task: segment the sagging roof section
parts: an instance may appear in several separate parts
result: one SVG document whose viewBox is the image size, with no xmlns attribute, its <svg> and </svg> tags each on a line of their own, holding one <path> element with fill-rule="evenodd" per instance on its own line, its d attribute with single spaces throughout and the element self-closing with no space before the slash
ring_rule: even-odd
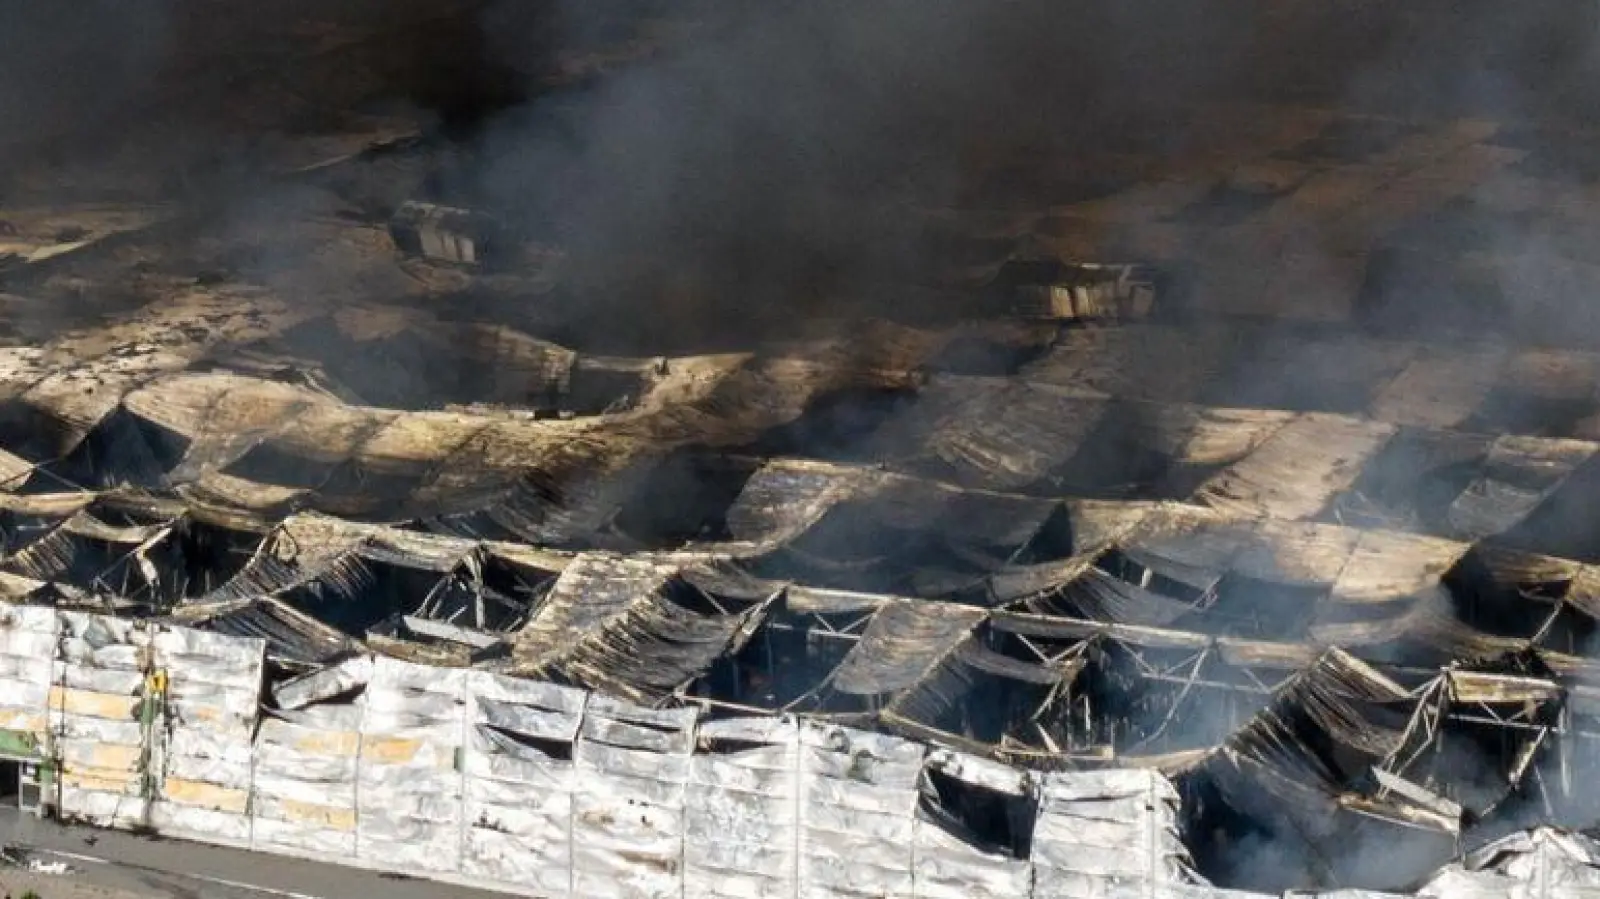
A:
<svg viewBox="0 0 1600 899">
<path fill-rule="evenodd" d="M 1591 660 L 1600 554 L 1583 512 L 1597 470 L 1593 352 L 1383 339 L 1345 329 L 1152 321 L 1064 328 L 1012 322 L 917 328 L 879 323 L 726 355 L 661 358 L 598 357 L 502 325 L 358 303 L 329 314 L 299 311 L 263 292 L 193 290 L 124 318 L 0 354 L 0 595 L 68 616 L 100 614 L 259 645 L 264 675 L 250 831 L 263 846 L 370 855 L 548 890 L 625 891 L 640 883 L 716 895 L 874 888 L 914 894 L 1083 895 L 1159 856 L 1163 887 L 1206 889 L 1184 872 L 1182 846 L 1291 845 L 1315 870 L 1236 876 L 1237 857 L 1194 859 L 1222 882 L 1268 887 L 1364 882 L 1340 838 L 1404 847 L 1422 880 L 1457 847 L 1537 812 L 1554 821 L 1581 809 L 1600 680 Z M 1175 183 L 1144 201 L 1178 203 L 1177 227 L 1218 213 L 1227 198 Z M 175 780 L 162 801 L 206 796 L 207 814 L 236 814 L 236 769 L 214 794 Z M 407 391 L 396 358 L 425 358 L 454 373 L 422 392 Z M 1074 317 L 1105 310 L 1058 269 L 1025 279 L 1064 289 Z M 1141 830 L 1129 808 L 1168 808 L 1182 796 L 1183 814 Z M 1476 138 L 1435 134 L 1461 167 L 1494 161 L 1456 153 Z M 683 836 L 730 829 L 742 839 L 690 849 Z M 1175 787 L 1149 787 L 1123 765 L 1165 772 Z M 133 682 L 111 659 L 87 681 Z M 434 234 L 434 256 L 478 258 Z M 116 646 L 138 644 L 137 627 L 110 626 Z M 45 638 L 19 624 L 15 645 L 40 648 Z M 1137 858 L 1121 850 L 1135 837 L 1160 848 Z M 1125 270 L 1111 293 L 1140 292 Z"/>
</svg>

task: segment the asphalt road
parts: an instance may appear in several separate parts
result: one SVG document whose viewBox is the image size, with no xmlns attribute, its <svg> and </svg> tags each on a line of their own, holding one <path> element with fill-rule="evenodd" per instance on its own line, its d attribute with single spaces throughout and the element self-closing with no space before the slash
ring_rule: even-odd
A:
<svg viewBox="0 0 1600 899">
<path fill-rule="evenodd" d="M 505 899 L 499 894 L 361 870 L 193 843 L 42 822 L 12 809 L 0 809 L 0 843 L 24 851 L 42 863 L 65 862 L 71 872 L 59 876 L 71 881 L 131 893 L 187 899 L 362 899 L 369 896 L 385 899 Z"/>
</svg>

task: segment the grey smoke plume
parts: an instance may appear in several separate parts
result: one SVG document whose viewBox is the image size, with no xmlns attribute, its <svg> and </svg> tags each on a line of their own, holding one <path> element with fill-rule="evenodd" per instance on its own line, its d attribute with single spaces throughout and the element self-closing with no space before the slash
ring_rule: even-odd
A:
<svg viewBox="0 0 1600 899">
<path fill-rule="evenodd" d="M 1530 4 L 1345 2 L 1316 8 L 1231 2 L 884 2 L 775 4 L 737 10 L 696 9 L 705 22 L 694 38 L 583 92 L 538 100 L 491 121 L 482 133 L 471 185 L 568 250 L 581 284 L 567 299 L 576 334 L 659 340 L 667 330 L 702 341 L 765 322 L 768 329 L 834 311 L 920 315 L 936 300 L 898 288 L 941 259 L 916 210 L 957 204 L 1037 209 L 1110 191 L 1092 165 L 1076 183 L 1045 175 L 1065 160 L 1123 154 L 1171 161 L 1207 145 L 1206 102 L 1220 100 L 1283 101 L 1391 117 L 1422 130 L 1471 116 L 1503 122 L 1503 144 L 1530 152 L 1530 170 L 1562 192 L 1600 176 L 1581 148 L 1600 99 L 1593 5 L 1547 0 Z M 1382 334 L 1413 335 L 1447 326 L 1459 335 L 1568 342 L 1599 320 L 1592 291 L 1600 282 L 1574 261 L 1576 248 L 1517 219 L 1481 213 L 1482 197 L 1469 196 L 1396 238 L 1406 269 L 1369 275 L 1372 325 Z M 1400 887 L 1437 862 L 1441 846 L 1386 839 L 1332 847 L 1323 863 L 1365 885 Z M 1328 879 L 1304 853 L 1247 840 L 1227 850 L 1238 881 L 1303 886 Z M 976 167 L 1016 152 L 1039 162 L 1010 193 L 970 181 Z M 1447 276 L 1467 253 L 1477 253 L 1496 294 L 1485 301 Z M 1199 704 L 1172 738 L 1207 736 L 1225 711 Z M 556 19 L 581 35 L 598 27 L 588 4 L 561 4 Z M 1240 359 L 1240 389 L 1280 378 L 1267 364 Z M 1469 754 L 1453 757 L 1456 767 L 1483 780 L 1498 760 Z M 497 17 L 498 52 L 517 65 L 518 33 Z M 1310 234 L 1307 243 L 1335 254 L 1333 235 Z M 1559 199 L 1547 193 L 1528 202 L 1535 212 Z M 1327 385 L 1323 406 L 1343 407 Z"/>
<path fill-rule="evenodd" d="M 1540 126 L 1506 136 L 1534 154 L 1553 183 L 1578 186 L 1598 175 L 1582 129 L 1593 126 L 1600 90 L 1594 5 L 1563 0 L 1308 4 L 1231 0 L 769 0 L 678 3 L 366 2 L 337 4 L 366 25 L 400 19 L 380 42 L 387 82 L 370 92 L 432 108 L 462 136 L 467 160 L 442 178 L 443 192 L 463 194 L 568 252 L 571 281 L 556 310 L 578 343 L 661 352 L 790 331 L 803 319 L 839 312 L 912 318 L 969 311 L 972 299 L 908 289 L 950 254 L 919 212 L 954 205 L 1036 210 L 1116 189 L 1095 162 L 1111 153 L 1161 164 L 1197 152 L 1213 137 L 1203 104 L 1218 100 L 1282 100 L 1433 121 L 1477 115 Z M 0 10 L 0 152 L 56 134 L 116 134 L 178 101 L 156 90 L 176 57 L 213 54 L 213 31 L 192 23 L 240 14 L 249 4 L 102 2 L 67 4 L 42 0 Z M 1508 296 L 1474 312 L 1450 283 L 1415 279 L 1378 294 L 1398 328 L 1455 309 L 1464 328 L 1568 336 L 1595 308 L 1572 247 L 1541 231 L 1499 221 L 1473 237 Z M 553 62 L 634 35 L 649 42 L 651 21 L 693 27 L 683 39 L 664 38 L 657 58 L 628 64 L 593 82 L 550 88 Z M 312 201 L 246 180 L 230 216 L 253 223 L 295 220 Z M 316 271 L 276 257 L 239 263 L 241 274 L 320 298 L 331 293 Z M 197 68 L 182 86 L 212 113 L 230 106 L 233 67 L 220 63 Z M 1462 252 L 1434 221 L 1411 239 L 1421 262 L 1451 263 Z M 1013 185 L 974 183 L 975 171 L 1017 153 L 1026 161 Z M 1256 863 L 1293 882 L 1298 861 L 1267 849 Z M 1255 366 L 1248 379 L 1271 382 L 1275 373 Z"/>
<path fill-rule="evenodd" d="M 51 145 L 97 120 L 101 125 L 126 124 L 118 118 L 130 100 L 144 88 L 169 49 L 170 8 L 167 1 L 124 3 L 107 0 L 91 0 L 81 3 L 7 3 L 0 7 L 0 166 L 16 161 L 15 154 L 60 149 Z"/>
<path fill-rule="evenodd" d="M 1542 118 L 1586 113 L 1595 95 L 1594 14 L 1580 4 L 1549 1 L 1512 8 L 1479 3 L 1405 7 L 1352 1 L 1327 8 L 1271 7 L 1221 0 L 1194 3 L 1013 0 L 983 4 L 878 0 L 868 3 L 678 4 L 663 13 L 632 3 L 633 25 L 659 17 L 696 26 L 685 40 L 665 40 L 659 57 L 620 69 L 588 89 L 539 96 L 490 120 L 461 179 L 567 250 L 577 282 L 564 310 L 613 336 L 641 330 L 659 341 L 664 327 L 701 336 L 766 321 L 770 331 L 801 315 L 890 311 L 940 313 L 939 299 L 898 289 L 947 254 L 917 212 L 961 202 L 1035 209 L 1107 192 L 1105 173 L 1071 163 L 1117 153 L 1173 160 L 1207 144 L 1206 100 L 1287 100 L 1435 121 L 1462 116 Z M 554 3 L 528 15 L 526 3 L 498 2 L 484 15 L 487 49 L 500 64 L 546 73 L 551 49 L 624 33 L 631 23 L 615 4 Z M 1466 318 L 1475 327 L 1489 314 L 1541 318 L 1564 268 L 1521 252 L 1504 276 L 1513 305 Z M 1042 164 L 1008 197 L 969 181 L 977 166 L 1021 151 Z M 1380 299 L 1406 308 L 1379 317 L 1386 325 L 1464 302 L 1446 285 L 1430 284 Z"/>
<path fill-rule="evenodd" d="M 1185 108 L 1216 85 L 1218 51 L 1245 35 L 1208 1 L 1147 18 L 1121 4 L 880 0 L 872 3 L 773 3 L 751 6 L 708 5 L 673 14 L 696 25 L 688 39 L 666 42 L 661 56 L 612 74 L 589 90 L 533 102 L 488 124 L 473 185 L 563 246 L 588 289 L 578 301 L 588 314 L 615 327 L 618 307 L 644 311 L 644 328 L 728 328 L 730 319 L 779 321 L 818 312 L 900 309 L 913 316 L 922 299 L 892 290 L 935 262 L 919 210 L 942 208 L 962 198 L 975 163 L 1026 148 L 1061 160 L 1086 150 L 1182 150 Z M 585 4 L 560 4 L 558 21 L 583 34 L 595 16 Z M 516 35 L 501 33 L 497 45 L 516 62 Z M 675 293 L 689 308 L 652 309 Z"/>
</svg>

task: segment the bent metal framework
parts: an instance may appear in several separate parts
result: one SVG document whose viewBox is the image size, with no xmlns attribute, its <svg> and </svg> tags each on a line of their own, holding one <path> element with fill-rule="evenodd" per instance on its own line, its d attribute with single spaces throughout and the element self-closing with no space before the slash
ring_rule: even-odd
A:
<svg viewBox="0 0 1600 899">
<path fill-rule="evenodd" d="M 999 222 L 978 213 L 939 220 L 995 254 L 928 279 L 981 299 L 987 313 L 940 326 L 846 321 L 730 353 L 606 357 L 416 300 L 469 285 L 544 278 L 534 262 L 486 268 L 510 240 L 471 211 L 410 203 L 388 222 L 311 215 L 291 223 L 364 278 L 400 272 L 410 297 L 343 296 L 334 311 L 307 308 L 243 277 L 171 274 L 172 210 L 73 207 L 12 214 L 0 362 L 0 754 L 19 803 L 65 818 L 401 870 L 544 896 L 1171 896 L 1357 887 L 1426 895 L 1582 896 L 1600 890 L 1600 849 L 1587 839 L 1600 691 L 1590 645 L 1600 613 L 1600 544 L 1588 500 L 1600 469 L 1599 353 L 1535 342 L 1380 337 L 1356 327 L 1375 267 L 1449 265 L 1405 238 L 1415 217 L 1493 215 L 1456 198 L 1506 175 L 1519 156 L 1478 121 L 1399 133 L 1381 164 L 1282 156 L 1308 137 L 1302 114 L 1289 115 L 1273 170 L 1303 168 L 1273 202 L 1230 226 L 1184 211 L 1225 200 L 1238 171 L 1180 189 L 1144 186 Z M 1227 247 L 1254 246 L 1311 190 L 1363 199 L 1324 207 L 1378 247 L 1316 293 L 1298 288 L 1310 257 L 1276 256 L 1272 276 L 1245 283 Z M 330 204 L 377 168 L 427 163 L 392 145 L 312 168 Z M 1067 253 L 1063 235 L 1107 221 L 1148 226 L 1139 260 Z M 1178 227 L 1204 228 L 1217 252 L 1177 277 L 1158 246 Z M 86 285 L 122 287 L 114 307 L 42 326 L 44 308 Z M 401 388 L 407 363 L 459 373 L 459 383 L 420 397 Z M 289 239 L 272 233 L 217 238 L 234 244 Z"/>
</svg>

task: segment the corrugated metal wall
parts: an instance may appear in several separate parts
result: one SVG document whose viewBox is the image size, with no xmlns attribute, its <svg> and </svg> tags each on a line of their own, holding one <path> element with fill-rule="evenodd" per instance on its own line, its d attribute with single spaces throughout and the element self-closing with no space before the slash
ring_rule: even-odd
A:
<svg viewBox="0 0 1600 899">
<path fill-rule="evenodd" d="M 0 604 L 0 725 L 33 738 L 60 766 L 58 799 L 62 813 L 108 826 L 146 828 L 183 837 L 472 882 L 540 896 L 698 899 L 896 897 L 915 899 L 1154 896 L 1182 883 L 1174 792 L 1162 777 L 1142 771 L 1037 775 L 893 737 L 812 722 L 765 718 L 701 721 L 694 710 L 652 710 L 550 684 L 378 658 L 346 668 L 367 678 L 360 694 L 338 678 L 279 691 L 297 698 L 298 710 L 262 712 L 263 642 L 88 614 Z M 1022 859 L 981 849 L 918 809 L 928 770 L 980 791 L 1038 801 L 1030 856 Z"/>
</svg>

